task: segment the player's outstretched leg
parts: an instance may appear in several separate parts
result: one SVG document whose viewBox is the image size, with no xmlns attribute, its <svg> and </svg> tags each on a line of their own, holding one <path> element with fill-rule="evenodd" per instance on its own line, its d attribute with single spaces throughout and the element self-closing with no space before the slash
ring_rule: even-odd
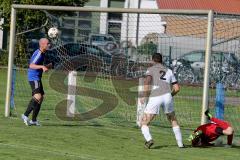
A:
<svg viewBox="0 0 240 160">
<path fill-rule="evenodd" d="M 148 125 L 152 119 L 153 119 L 154 115 L 148 114 L 144 114 L 143 119 L 141 123 L 141 130 L 144 137 L 146 141 L 145 144 L 145 148 L 146 148 L 150 149 L 151 147 L 154 143 L 151 135 L 150 132 Z"/>
<path fill-rule="evenodd" d="M 149 128 L 147 125 L 142 125 L 141 130 L 144 137 L 146 141 L 145 144 L 145 148 L 146 148 L 150 149 L 153 144 L 153 142 L 152 137 L 150 133 Z"/>
</svg>

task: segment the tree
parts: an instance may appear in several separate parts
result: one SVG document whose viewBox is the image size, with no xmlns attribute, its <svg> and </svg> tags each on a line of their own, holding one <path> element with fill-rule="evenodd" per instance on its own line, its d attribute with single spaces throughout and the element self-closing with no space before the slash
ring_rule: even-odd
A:
<svg viewBox="0 0 240 160">
<path fill-rule="evenodd" d="M 11 11 L 11 6 L 13 3 L 15 4 L 19 4 L 40 5 L 48 5 L 69 6 L 84 6 L 84 4 L 89 0 L 0 0 L 0 5 L 1 17 L 4 18 L 4 23 L 2 27 L 5 33 L 6 31 L 8 36 L 9 34 L 10 21 Z M 47 19 L 46 15 L 43 11 L 33 10 L 18 10 L 17 13 L 16 25 L 17 33 L 28 30 L 34 28 L 39 27 L 43 25 Z M 19 64 L 24 64 L 26 60 L 26 34 L 25 36 L 24 34 L 17 37 L 17 41 L 16 46 L 17 49 L 16 56 L 19 57 Z M 66 12 L 61 12 L 57 11 L 59 12 L 52 12 L 50 13 L 67 14 Z"/>
<path fill-rule="evenodd" d="M 21 4 L 40 5 L 49 5 L 68 6 L 84 6 L 84 4 L 89 0 L 53 0 L 55 1 L 49 0 L 2 0 L 0 3 L 0 8 L 2 8 L 2 16 L 5 20 L 5 24 L 4 27 L 9 27 L 11 10 L 11 6 L 15 1 L 15 4 Z M 30 10 L 18 10 L 18 13 L 17 26 L 23 28 L 29 28 L 33 26 L 34 25 L 42 24 L 42 23 L 44 20 L 45 15 L 42 11 Z"/>
<path fill-rule="evenodd" d="M 161 37 L 159 33 L 149 33 L 142 39 L 141 44 L 150 43 L 148 42 L 153 42 L 154 44 L 158 44 L 158 40 L 160 36 Z"/>
<path fill-rule="evenodd" d="M 148 55 L 152 55 L 157 52 L 157 45 L 150 41 L 151 42 L 145 43 L 141 45 L 137 48 L 138 52 L 138 53 Z"/>
</svg>

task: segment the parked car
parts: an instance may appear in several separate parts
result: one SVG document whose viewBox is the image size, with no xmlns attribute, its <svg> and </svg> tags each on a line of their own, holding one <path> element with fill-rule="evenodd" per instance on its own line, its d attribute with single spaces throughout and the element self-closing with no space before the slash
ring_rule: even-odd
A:
<svg viewBox="0 0 240 160">
<path fill-rule="evenodd" d="M 205 63 L 205 51 L 203 50 L 196 50 L 185 54 L 179 57 L 175 60 L 172 63 L 173 69 L 176 75 L 176 77 L 180 77 L 184 78 L 188 77 L 188 80 L 186 83 L 202 82 L 203 80 L 203 74 Z M 230 52 L 216 51 L 212 51 L 211 57 L 210 70 L 210 81 L 216 81 L 214 82 L 220 81 L 225 77 L 222 77 L 226 75 L 230 72 L 235 72 L 232 70 L 237 70 L 237 67 L 239 63 L 239 61 L 235 55 L 235 54 Z M 179 78 L 180 80 L 181 82 L 181 78 Z M 190 75 L 191 78 L 189 78 Z"/>
<path fill-rule="evenodd" d="M 89 44 L 97 46 L 110 53 L 114 53 L 117 52 L 117 51 L 119 47 L 117 42 L 113 36 L 112 35 L 104 34 L 90 34 L 89 37 L 88 42 Z"/>
<path fill-rule="evenodd" d="M 54 65 L 54 67 L 55 67 L 65 60 L 69 61 L 74 57 L 76 58 L 77 56 L 86 57 L 90 56 L 94 57 L 99 60 L 103 60 L 101 61 L 105 64 L 110 64 L 112 60 L 111 59 L 112 57 L 110 53 L 105 52 L 100 48 L 96 46 L 91 45 L 82 43 L 69 43 L 63 45 L 57 46 L 47 51 L 46 57 L 47 61 L 51 61 Z M 90 59 L 89 60 L 90 62 Z"/>
<path fill-rule="evenodd" d="M 125 66 L 125 62 L 128 60 L 126 56 L 121 54 L 111 54 L 105 51 L 101 48 L 97 46 L 83 43 L 70 43 L 62 45 L 53 48 L 47 51 L 46 58 L 46 63 L 50 63 L 51 62 L 53 63 L 53 67 L 56 67 L 60 65 L 70 65 L 71 62 L 72 62 L 76 63 L 76 58 L 78 59 L 78 63 L 80 68 L 77 69 L 81 70 L 85 70 L 88 66 L 88 68 L 100 69 L 100 65 L 103 70 L 108 72 L 111 73 L 117 74 L 121 71 L 122 73 L 123 69 Z M 70 62 L 70 63 L 65 64 L 62 63 L 65 62 Z"/>
<path fill-rule="evenodd" d="M 176 59 L 173 63 L 174 66 L 177 63 L 175 62 L 182 61 L 189 62 L 192 68 L 198 70 L 196 69 L 200 69 L 204 68 L 205 56 L 205 51 L 203 50 L 196 50 L 198 51 L 193 51 L 185 54 Z M 236 57 L 234 53 L 218 51 L 213 51 L 211 55 L 211 60 L 212 62 L 227 63 L 233 65 L 235 65 L 239 63 L 237 58 Z"/>
</svg>

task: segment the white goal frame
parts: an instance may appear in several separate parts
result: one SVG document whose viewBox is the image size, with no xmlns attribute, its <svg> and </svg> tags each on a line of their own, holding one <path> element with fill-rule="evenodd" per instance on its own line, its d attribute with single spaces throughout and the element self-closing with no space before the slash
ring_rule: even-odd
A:
<svg viewBox="0 0 240 160">
<path fill-rule="evenodd" d="M 27 5 L 13 4 L 11 8 L 11 19 L 10 34 L 9 53 L 8 62 L 7 85 L 6 89 L 5 110 L 5 117 L 10 117 L 10 102 L 11 92 L 12 82 L 11 84 L 12 78 L 12 73 L 15 48 L 16 26 L 16 14 L 18 9 L 42 10 L 61 11 L 70 11 L 93 12 L 113 12 L 124 13 L 147 14 L 171 14 L 194 15 L 203 15 L 208 16 L 208 27 L 206 43 L 205 69 L 204 76 L 204 80 L 202 100 L 202 111 L 201 124 L 203 124 L 207 121 L 204 115 L 205 110 L 208 108 L 208 100 L 209 80 L 210 58 L 211 54 L 213 27 L 213 16 L 214 12 L 211 10 L 181 10 L 159 9 L 145 9 L 123 8 L 107 8 L 91 7 L 83 8 L 85 7 L 63 6 L 58 6 L 36 5 Z"/>
</svg>

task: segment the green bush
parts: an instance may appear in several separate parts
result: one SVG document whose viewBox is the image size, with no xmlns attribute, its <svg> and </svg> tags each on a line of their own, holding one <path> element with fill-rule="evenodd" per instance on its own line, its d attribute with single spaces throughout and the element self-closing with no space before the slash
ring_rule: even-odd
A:
<svg viewBox="0 0 240 160">
<path fill-rule="evenodd" d="M 151 55 L 155 53 L 156 51 L 157 53 L 157 45 L 152 42 L 147 42 L 149 43 L 145 43 L 141 45 L 137 48 L 138 52 L 138 53 L 147 55 Z"/>
<path fill-rule="evenodd" d="M 3 66 L 7 66 L 8 62 L 8 51 L 6 50 L 0 50 L 0 65 Z"/>
</svg>

